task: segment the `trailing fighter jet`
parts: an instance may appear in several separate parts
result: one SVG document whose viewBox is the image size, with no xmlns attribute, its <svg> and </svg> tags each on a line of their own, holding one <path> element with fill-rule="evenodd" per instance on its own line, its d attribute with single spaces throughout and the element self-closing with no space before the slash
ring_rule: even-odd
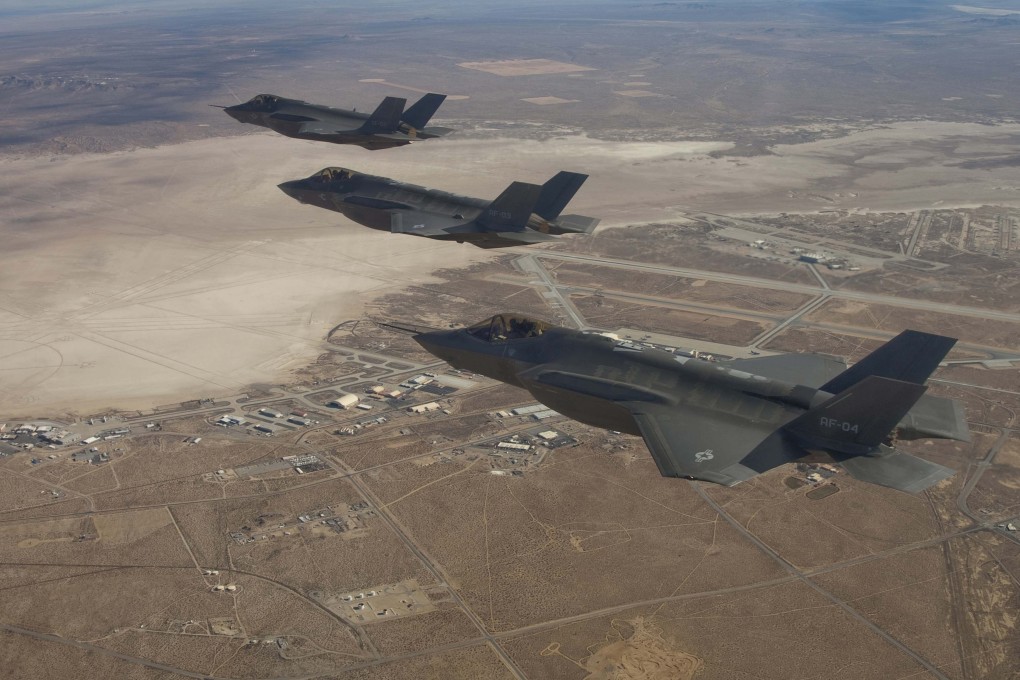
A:
<svg viewBox="0 0 1020 680">
<path fill-rule="evenodd" d="M 280 189 L 298 201 L 339 212 L 359 224 L 380 230 L 472 244 L 484 248 L 508 247 L 555 240 L 564 233 L 592 233 L 599 220 L 591 217 L 560 214 L 588 176 L 562 171 L 542 185 L 514 182 L 493 201 L 466 197 L 331 166 L 306 179 L 279 184 Z"/>
<path fill-rule="evenodd" d="M 894 449 L 894 439 L 943 438 L 968 441 L 969 433 L 960 402 L 925 394 L 925 382 L 957 340 L 907 329 L 848 369 L 842 360 L 811 354 L 790 354 L 714 362 L 679 356 L 598 333 L 562 328 L 517 315 L 499 314 L 471 328 L 415 334 L 414 339 L 431 353 L 458 368 L 469 370 L 525 389 L 548 407 L 583 423 L 642 436 L 662 476 L 697 479 L 731 486 L 815 451 L 825 452 L 852 476 L 863 481 L 916 493 L 956 473 L 950 469 Z"/>
<path fill-rule="evenodd" d="M 453 131 L 443 127 L 427 127 L 428 122 L 445 99 L 446 95 L 428 93 L 405 111 L 406 99 L 387 96 L 371 114 L 322 106 L 269 94 L 261 94 L 244 103 L 224 108 L 226 113 L 240 122 L 266 127 L 286 136 L 302 139 L 360 146 L 369 150 L 385 149 L 409 144 L 413 141 L 440 137 Z"/>
</svg>

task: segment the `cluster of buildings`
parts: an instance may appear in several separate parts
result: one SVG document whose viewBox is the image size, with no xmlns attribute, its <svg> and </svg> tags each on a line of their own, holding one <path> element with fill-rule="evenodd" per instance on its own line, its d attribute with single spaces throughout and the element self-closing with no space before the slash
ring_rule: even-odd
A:
<svg viewBox="0 0 1020 680">
<path fill-rule="evenodd" d="M 233 468 L 229 475 L 227 470 L 217 470 L 216 475 L 221 478 L 220 482 L 232 476 L 238 478 L 254 477 L 291 468 L 298 474 L 303 474 L 327 468 L 329 466 L 314 454 L 286 455 L 277 460 L 259 463 Z"/>
<path fill-rule="evenodd" d="M 559 413 L 541 404 L 535 404 L 527 406 L 515 408 L 508 411 L 506 410 L 497 411 L 495 415 L 500 418 L 508 418 L 512 416 L 529 416 L 535 420 L 539 421 L 560 415 Z"/>
<path fill-rule="evenodd" d="M 826 463 L 799 463 L 797 466 L 798 471 L 805 475 L 806 481 L 812 484 L 819 484 L 839 474 L 840 470 L 836 466 Z"/>
<path fill-rule="evenodd" d="M 488 453 L 492 469 L 490 474 L 501 475 L 522 475 L 524 470 L 535 467 L 542 462 L 545 452 L 565 445 L 576 444 L 576 439 L 552 429 L 513 434 L 496 440 L 490 440 Z"/>
<path fill-rule="evenodd" d="M 87 445 L 105 438 L 115 438 L 130 430 L 125 429 L 115 430 L 122 434 L 114 435 L 112 431 L 108 432 L 82 440 L 81 434 L 54 424 L 23 423 L 15 426 L 9 426 L 4 423 L 0 423 L 0 455 L 10 455 L 16 453 L 20 450 L 29 451 L 38 447 L 45 447 L 54 451 L 59 447 L 82 443 Z M 33 463 L 39 462 L 33 459 Z"/>
<path fill-rule="evenodd" d="M 389 420 L 384 416 L 379 416 L 379 417 L 368 419 L 349 425 L 342 426 L 335 431 L 335 434 L 344 435 L 352 435 L 356 434 L 362 430 L 369 427 L 387 422 Z"/>
<path fill-rule="evenodd" d="M 820 264 L 824 265 L 831 270 L 837 270 L 846 269 L 850 271 L 859 271 L 860 267 L 852 264 L 847 258 L 823 252 L 811 252 L 799 247 L 793 247 L 790 252 L 798 257 L 798 261 L 814 264 Z"/>
<path fill-rule="evenodd" d="M 362 501 L 339 507 L 329 506 L 299 514 L 295 519 L 288 520 L 281 515 L 260 516 L 250 525 L 243 526 L 238 530 L 229 532 L 230 538 L 239 544 L 244 544 L 295 535 L 297 533 L 318 530 L 320 535 L 323 530 L 337 534 L 366 529 L 366 520 L 376 516 L 376 511 L 369 503 Z"/>
<path fill-rule="evenodd" d="M 286 423 L 287 427 L 292 426 L 299 427 L 307 427 L 319 422 L 311 419 L 308 412 L 298 409 L 293 410 L 286 414 L 268 407 L 264 407 L 259 409 L 252 418 L 256 418 L 255 422 L 244 416 L 235 413 L 221 415 L 214 424 L 223 427 L 250 427 L 251 430 L 260 434 L 269 435 L 275 434 L 278 430 L 277 426 L 271 424 L 270 420 Z"/>
</svg>

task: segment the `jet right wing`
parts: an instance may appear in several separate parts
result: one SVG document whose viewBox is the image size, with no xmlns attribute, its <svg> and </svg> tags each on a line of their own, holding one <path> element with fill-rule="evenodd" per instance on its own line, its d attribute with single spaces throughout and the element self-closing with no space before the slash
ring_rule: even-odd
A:
<svg viewBox="0 0 1020 680">
<path fill-rule="evenodd" d="M 304 123 L 298 127 L 297 134 L 308 135 L 332 135 L 346 131 L 339 130 L 334 126 L 322 121 L 310 121 Z"/>
<path fill-rule="evenodd" d="M 681 415 L 674 407 L 650 402 L 623 403 L 631 412 L 645 442 L 661 474 L 668 477 L 687 477 L 732 486 L 749 479 L 767 470 L 799 458 L 804 454 L 786 445 L 781 434 L 771 424 L 756 424 L 746 419 L 721 417 L 717 414 L 695 414 L 688 410 Z"/>
</svg>

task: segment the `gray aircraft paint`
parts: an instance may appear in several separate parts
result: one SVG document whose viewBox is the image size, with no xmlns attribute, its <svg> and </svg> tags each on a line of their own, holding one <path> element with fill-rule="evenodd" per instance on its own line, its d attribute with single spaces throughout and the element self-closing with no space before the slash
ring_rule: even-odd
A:
<svg viewBox="0 0 1020 680">
<path fill-rule="evenodd" d="M 435 239 L 469 243 L 484 248 L 508 247 L 555 240 L 564 233 L 592 233 L 599 219 L 576 215 L 559 214 L 583 183 L 587 175 L 562 171 L 542 185 L 514 182 L 492 201 L 463 196 L 332 166 L 307 178 L 279 184 L 280 189 L 300 202 L 339 212 L 353 221 L 374 229 Z"/>
<path fill-rule="evenodd" d="M 926 395 L 923 383 L 954 344 L 955 339 L 907 330 L 850 368 L 834 358 L 801 353 L 715 363 L 682 356 L 593 333 L 562 328 L 514 314 L 502 314 L 467 329 L 421 333 L 413 336 L 427 351 L 455 366 L 523 388 L 548 407 L 580 422 L 644 437 L 661 474 L 733 485 L 783 464 L 822 450 L 858 479 L 915 493 L 954 474 L 953 470 L 906 454 L 891 446 L 894 439 L 945 438 L 967 441 L 969 435 L 960 402 Z M 841 389 L 835 394 L 823 388 L 831 384 Z M 905 363 L 902 356 L 918 357 Z"/>
<path fill-rule="evenodd" d="M 387 96 L 372 114 L 323 106 L 270 94 L 261 94 L 244 103 L 224 108 L 225 112 L 239 122 L 266 127 L 286 136 L 301 139 L 359 146 L 369 150 L 386 149 L 409 144 L 415 141 L 437 138 L 453 132 L 447 128 L 427 126 L 428 121 L 445 99 L 445 95 L 429 93 L 405 111 L 406 99 Z"/>
</svg>

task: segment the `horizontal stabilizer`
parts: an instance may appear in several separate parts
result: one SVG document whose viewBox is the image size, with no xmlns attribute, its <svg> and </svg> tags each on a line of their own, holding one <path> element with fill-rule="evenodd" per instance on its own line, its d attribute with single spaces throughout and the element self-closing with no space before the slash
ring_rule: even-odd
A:
<svg viewBox="0 0 1020 680">
<path fill-rule="evenodd" d="M 887 454 L 878 456 L 859 456 L 839 461 L 844 470 L 853 477 L 859 480 L 911 493 L 918 493 L 955 474 L 954 470 L 888 447 L 881 447 Z"/>
<path fill-rule="evenodd" d="M 970 434 L 963 405 L 957 400 L 925 394 L 902 420 L 899 425 L 900 429 L 899 434 L 901 439 L 932 438 L 940 438 L 961 441 L 970 441 Z"/>
<path fill-rule="evenodd" d="M 922 385 L 934 371 L 956 343 L 956 339 L 912 330 L 906 330 L 872 352 L 844 372 L 821 387 L 823 391 L 836 394 L 856 384 L 868 376 L 877 376 Z"/>
<path fill-rule="evenodd" d="M 601 219 L 579 215 L 560 215 L 550 226 L 553 231 L 564 233 L 580 233 L 589 234 L 593 232 Z"/>
<path fill-rule="evenodd" d="M 888 438 L 891 432 L 926 391 L 926 386 L 869 375 L 858 383 L 811 409 L 784 426 L 784 430 L 798 439 L 804 446 L 855 455 L 867 454 Z"/>
<path fill-rule="evenodd" d="M 558 240 L 557 237 L 529 230 L 522 231 L 502 232 L 493 233 L 494 236 L 504 239 L 517 242 L 521 244 L 530 244 L 554 241 Z"/>
<path fill-rule="evenodd" d="M 434 126 L 418 130 L 416 135 L 420 139 L 426 139 L 442 137 L 456 131 L 454 129 L 438 126 Z"/>
</svg>

